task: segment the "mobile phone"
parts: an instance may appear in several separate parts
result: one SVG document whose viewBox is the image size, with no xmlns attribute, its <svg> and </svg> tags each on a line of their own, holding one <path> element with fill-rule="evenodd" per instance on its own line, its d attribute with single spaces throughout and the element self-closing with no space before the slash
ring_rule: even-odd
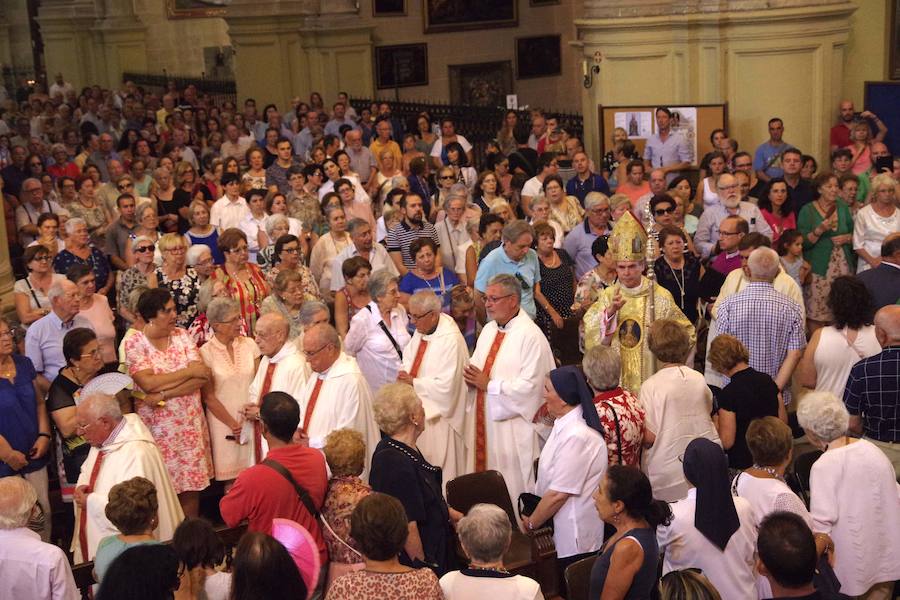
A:
<svg viewBox="0 0 900 600">
<path fill-rule="evenodd" d="M 884 173 L 882 172 L 892 173 L 893 167 L 894 157 L 890 155 L 875 158 L 874 169 L 875 173 Z"/>
</svg>

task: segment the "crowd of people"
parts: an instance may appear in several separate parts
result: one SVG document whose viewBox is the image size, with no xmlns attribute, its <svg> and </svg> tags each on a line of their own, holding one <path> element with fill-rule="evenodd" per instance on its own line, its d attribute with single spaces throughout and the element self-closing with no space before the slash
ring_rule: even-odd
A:
<svg viewBox="0 0 900 600">
<path fill-rule="evenodd" d="M 882 142 L 887 130 L 877 116 L 841 103 L 828 168 L 783 139 L 785 122 L 771 118 L 766 141 L 748 153 L 721 128 L 710 135 L 712 150 L 696 165 L 673 111 L 659 106 L 652 137 L 634 140 L 617 128 L 605 156 L 594 156 L 549 113 L 509 111 L 485 153 L 477 155 L 454 119 L 421 113 L 404 122 L 384 103 L 353 107 L 344 93 L 328 108 L 317 92 L 287 109 L 214 101 L 192 85 L 155 95 L 127 81 L 120 90 L 74 89 L 59 76 L 52 92 L 0 107 L 0 180 L 15 281 L 15 318 L 0 320 L 0 592 L 19 598 L 77 598 L 70 564 L 93 561 L 97 598 L 449 598 L 542 598 L 539 582 L 505 570 L 504 557 L 516 529 L 531 536 L 552 527 L 559 594 L 567 598 L 566 570 L 590 560 L 590 598 L 832 598 L 837 580 L 841 593 L 876 600 L 891 598 L 900 567 L 900 165 Z M 447 503 L 448 482 L 489 469 L 501 473 L 513 509 L 482 502 L 464 510 Z M 231 560 L 200 507 L 213 481 L 223 491 L 217 513 L 228 527 L 248 524 Z M 51 536 L 51 479 L 73 531 Z M 804 445 L 819 449 L 805 489 L 793 453 Z"/>
</svg>

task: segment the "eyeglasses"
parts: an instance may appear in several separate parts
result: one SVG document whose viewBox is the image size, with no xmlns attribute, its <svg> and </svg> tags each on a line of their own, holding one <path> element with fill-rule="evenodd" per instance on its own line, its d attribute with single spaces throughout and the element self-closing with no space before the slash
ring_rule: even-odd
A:
<svg viewBox="0 0 900 600">
<path fill-rule="evenodd" d="M 186 247 L 182 246 L 175 246 L 177 247 L 173 247 L 166 250 L 168 252 L 174 253 L 178 253 L 178 254 L 186 252 Z"/>
<path fill-rule="evenodd" d="M 306 358 L 311 358 L 323 350 L 327 347 L 331 345 L 330 343 L 325 344 L 319 348 L 313 351 L 309 351 L 303 350 L 303 354 L 304 354 Z"/>
<path fill-rule="evenodd" d="M 671 207 L 669 208 L 659 209 L 655 209 L 654 213 L 655 213 L 656 216 L 661 216 L 667 214 L 672 214 L 675 212 L 675 208 Z"/>
<path fill-rule="evenodd" d="M 40 255 L 42 256 L 37 256 L 32 259 L 33 261 L 44 262 L 48 262 L 52 260 L 52 258 L 48 255 Z"/>
<path fill-rule="evenodd" d="M 91 357 L 96 358 L 103 356 L 99 347 L 92 351 L 81 354 L 81 358 Z"/>
<path fill-rule="evenodd" d="M 41 191 L 42 191 L 42 187 L 31 187 L 33 188 L 24 189 L 23 187 L 23 191 L 30 193 L 35 193 Z"/>
<path fill-rule="evenodd" d="M 86 424 L 76 423 L 76 432 L 82 432 L 82 433 L 86 432 L 88 428 L 89 428 L 97 422 L 96 420 Z"/>
<path fill-rule="evenodd" d="M 233 254 L 247 252 L 249 251 L 249 247 L 245 245 L 246 246 L 241 246 L 233 248 L 232 249 L 227 251 L 228 252 Z"/>
<path fill-rule="evenodd" d="M 0 331 L 0 338 L 8 337 L 10 338 L 14 338 L 15 334 L 14 333 L 11 329 L 5 329 L 7 330 Z"/>
<path fill-rule="evenodd" d="M 282 252 L 286 252 L 290 254 L 295 254 L 299 253 L 299 249 L 295 247 L 293 248 L 284 248 L 283 247 Z"/>
<path fill-rule="evenodd" d="M 440 179 L 443 180 L 450 180 L 455 179 L 455 176 L 451 175 L 447 175 L 443 176 L 440 176 Z"/>
<path fill-rule="evenodd" d="M 484 300 L 486 304 L 494 304 L 500 301 L 514 295 L 512 294 L 509 294 L 501 296 L 485 296 Z"/>
<path fill-rule="evenodd" d="M 118 191 L 123 191 L 133 187 L 135 186 L 131 183 L 125 183 L 117 186 Z"/>
<path fill-rule="evenodd" d="M 410 312 L 409 311 L 408 315 L 411 321 L 417 321 L 424 318 L 435 311 L 431 310 L 430 310 L 420 315 L 416 315 Z"/>
<path fill-rule="evenodd" d="M 142 253 L 151 252 L 154 250 L 154 246 L 140 246 L 142 247 L 135 248 L 134 251 L 136 253 Z"/>
<path fill-rule="evenodd" d="M 725 231 L 719 230 L 718 233 L 721 236 L 729 236 L 738 235 L 739 233 L 740 232 L 735 232 Z"/>
</svg>

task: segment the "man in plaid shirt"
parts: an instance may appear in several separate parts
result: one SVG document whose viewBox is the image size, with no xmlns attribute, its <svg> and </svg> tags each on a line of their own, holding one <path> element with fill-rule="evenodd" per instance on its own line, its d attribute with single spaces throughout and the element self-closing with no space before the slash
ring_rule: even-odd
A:
<svg viewBox="0 0 900 600">
<path fill-rule="evenodd" d="M 780 263 L 778 255 L 771 248 L 759 247 L 751 253 L 748 260 L 751 280 L 745 289 L 724 300 L 718 310 L 718 333 L 731 335 L 739 339 L 749 350 L 751 367 L 772 377 L 781 392 L 784 403 L 789 404 L 791 399 L 790 384 L 792 374 L 801 357 L 803 349 L 806 345 L 803 314 L 799 306 L 787 296 L 775 290 L 772 284 L 779 271 Z"/>
<path fill-rule="evenodd" d="M 850 414 L 850 431 L 863 435 L 881 448 L 892 462 L 896 470 L 900 473 L 900 305 L 889 305 L 879 310 L 875 317 L 876 336 L 883 349 L 880 353 L 857 362 L 850 371 L 844 394 L 844 401 Z"/>
</svg>

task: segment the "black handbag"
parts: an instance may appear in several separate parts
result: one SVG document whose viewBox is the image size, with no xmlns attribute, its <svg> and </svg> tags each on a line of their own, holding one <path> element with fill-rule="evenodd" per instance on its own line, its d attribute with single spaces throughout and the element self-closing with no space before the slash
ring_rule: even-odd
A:
<svg viewBox="0 0 900 600">
<path fill-rule="evenodd" d="M 813 580 L 813 585 L 824 600 L 849 600 L 851 597 L 840 592 L 841 584 L 828 560 L 828 554 L 826 551 L 818 560 Z"/>
<path fill-rule="evenodd" d="M 518 511 L 520 518 L 525 517 L 530 517 L 534 512 L 541 500 L 541 497 L 532 493 L 524 492 L 519 495 L 517 503 L 518 505 Z M 535 529 L 538 529 L 548 527 L 553 531 L 553 520 L 551 519 L 546 522 L 541 524 L 535 524 Z"/>
</svg>

